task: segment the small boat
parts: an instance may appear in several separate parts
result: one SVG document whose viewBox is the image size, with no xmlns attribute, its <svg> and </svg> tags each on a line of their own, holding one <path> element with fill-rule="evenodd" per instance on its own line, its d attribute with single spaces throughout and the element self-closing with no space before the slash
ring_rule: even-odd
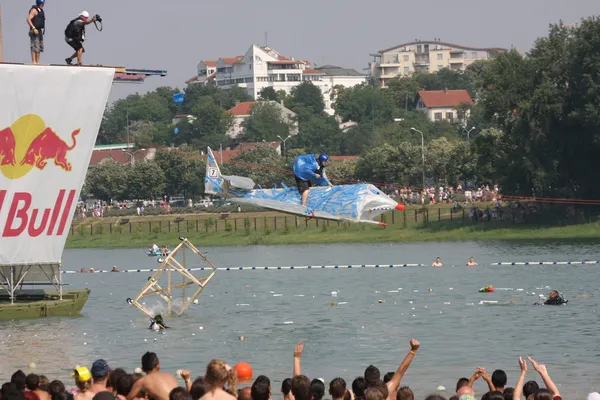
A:
<svg viewBox="0 0 600 400">
<path fill-rule="evenodd" d="M 147 251 L 147 254 L 149 257 L 160 256 L 162 255 L 162 251 L 160 250 L 156 250 L 158 251 Z M 169 255 L 171 251 L 169 250 L 167 250 L 166 253 L 166 255 Z"/>
</svg>

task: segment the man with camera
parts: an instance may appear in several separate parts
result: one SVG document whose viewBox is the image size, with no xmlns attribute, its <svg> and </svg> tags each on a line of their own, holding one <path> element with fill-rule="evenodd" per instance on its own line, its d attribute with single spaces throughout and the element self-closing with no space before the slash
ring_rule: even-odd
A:
<svg viewBox="0 0 600 400">
<path fill-rule="evenodd" d="M 79 16 L 71 21 L 70 22 L 65 30 L 65 41 L 76 51 L 72 56 L 65 59 L 67 64 L 72 65 L 73 58 L 77 58 L 78 65 L 82 65 L 82 55 L 85 51 L 82 44 L 85 39 L 85 26 L 90 24 L 96 21 L 101 22 L 102 20 L 98 14 L 89 19 L 89 14 L 86 10 L 79 14 Z"/>
<path fill-rule="evenodd" d="M 40 57 L 40 53 L 43 52 L 44 47 L 43 42 L 43 37 L 45 29 L 45 17 L 44 10 L 45 0 L 36 0 L 36 4 L 31 7 L 28 15 L 27 22 L 30 28 L 29 34 L 30 38 L 30 44 L 32 60 L 32 64 L 39 64 Z"/>
</svg>

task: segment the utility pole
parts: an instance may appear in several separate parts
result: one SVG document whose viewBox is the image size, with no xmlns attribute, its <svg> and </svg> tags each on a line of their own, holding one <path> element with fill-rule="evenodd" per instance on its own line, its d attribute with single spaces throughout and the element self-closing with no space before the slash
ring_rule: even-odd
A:
<svg viewBox="0 0 600 400">
<path fill-rule="evenodd" d="M 0 5 L 0 62 L 2 62 L 4 61 L 3 54 L 3 46 L 2 27 L 2 9 Z"/>
<path fill-rule="evenodd" d="M 422 140 L 421 148 L 422 150 L 422 179 L 423 191 L 425 188 L 425 166 L 424 147 L 424 135 L 421 131 L 416 129 L 413 127 L 410 128 L 410 129 L 421 134 Z"/>
<path fill-rule="evenodd" d="M 372 101 L 372 130 L 373 140 L 376 147 L 375 127 L 375 123 L 374 106 L 374 101 Z"/>
</svg>

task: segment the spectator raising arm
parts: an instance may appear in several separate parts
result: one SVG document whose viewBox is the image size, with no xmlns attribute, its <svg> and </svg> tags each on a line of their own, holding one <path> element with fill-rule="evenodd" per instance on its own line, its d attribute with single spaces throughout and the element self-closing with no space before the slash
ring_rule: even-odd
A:
<svg viewBox="0 0 600 400">
<path fill-rule="evenodd" d="M 297 376 L 301 375 L 301 361 L 300 363 L 302 353 L 304 346 L 303 342 L 299 342 L 295 347 L 294 352 L 294 361 L 293 372 L 293 376 Z"/>
<path fill-rule="evenodd" d="M 540 375 L 545 384 L 547 389 L 551 392 L 554 399 L 556 400 L 556 398 L 560 399 L 561 397 L 558 389 L 548 374 L 547 370 L 545 365 L 539 364 L 534 360 L 530 356 L 528 358 L 532 365 L 535 371 L 537 371 Z"/>
<path fill-rule="evenodd" d="M 387 384 L 389 394 L 388 399 L 391 395 L 395 400 L 397 390 L 400 385 L 402 378 L 406 371 L 409 367 L 416 353 L 420 346 L 420 344 L 417 340 L 413 339 L 410 342 L 411 349 L 402 362 L 390 381 Z"/>
<path fill-rule="evenodd" d="M 513 396 L 513 400 L 521 400 L 525 378 L 527 371 L 527 365 L 526 361 L 521 358 L 523 357 L 519 357 L 519 364 L 521 371 L 521 373 L 517 382 L 514 389 Z"/>
</svg>

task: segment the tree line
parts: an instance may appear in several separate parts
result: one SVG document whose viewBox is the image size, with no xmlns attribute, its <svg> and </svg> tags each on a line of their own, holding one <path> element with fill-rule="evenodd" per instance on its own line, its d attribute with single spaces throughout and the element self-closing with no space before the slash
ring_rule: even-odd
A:
<svg viewBox="0 0 600 400">
<path fill-rule="evenodd" d="M 270 154 L 267 148 L 241 155 L 257 167 L 226 166 L 240 175 L 250 175 L 263 186 L 289 180 L 281 171 L 290 171 L 290 158 L 295 154 L 309 152 L 359 156 L 358 160 L 330 166 L 332 177 L 337 173 L 345 181 L 357 180 L 420 187 L 424 168 L 428 184 L 499 183 L 506 193 L 528 196 L 596 198 L 600 189 L 594 180 L 600 157 L 600 20 L 591 16 L 572 28 L 559 23 L 551 25 L 547 36 L 538 39 L 526 55 L 511 49 L 492 60 L 475 62 L 464 71 L 443 69 L 434 73 L 418 73 L 393 79 L 385 89 L 368 84 L 351 88 L 335 87 L 332 91 L 336 113 L 342 121 L 355 121 L 357 125 L 343 131 L 334 117 L 326 115 L 320 90 L 309 82 L 300 83 L 289 95 L 266 87 L 260 94 L 261 99 L 278 101 L 297 114 L 299 134 L 286 142 L 288 158 Z M 211 85 L 192 84 L 186 87 L 184 104 L 174 103 L 172 97 L 179 89 L 163 87 L 143 95 L 136 94 L 117 101 L 106 109 L 99 137 L 101 143 L 123 142 L 127 136 L 141 146 L 176 147 L 177 151 L 157 151 L 156 161 L 125 168 L 108 164 L 90 170 L 87 188 L 94 188 L 93 192 L 114 196 L 166 193 L 203 193 L 204 164 L 199 153 L 208 146 L 218 148 L 233 143 L 225 134 L 233 121 L 227 110 L 241 101 L 251 101 L 244 89 L 236 87 L 226 91 Z M 416 109 L 417 91 L 442 89 L 466 89 L 477 102 L 470 109 L 467 127 L 454 123 L 429 121 L 425 113 Z M 290 127 L 274 106 L 266 103 L 252 109 L 250 117 L 243 124 L 243 141 L 273 141 L 288 134 Z M 177 124 L 177 135 L 171 119 L 177 114 L 193 115 Z M 424 132 L 425 168 L 422 164 L 421 137 L 410 128 Z M 141 183 L 144 177 L 154 176 L 154 182 Z"/>
</svg>

